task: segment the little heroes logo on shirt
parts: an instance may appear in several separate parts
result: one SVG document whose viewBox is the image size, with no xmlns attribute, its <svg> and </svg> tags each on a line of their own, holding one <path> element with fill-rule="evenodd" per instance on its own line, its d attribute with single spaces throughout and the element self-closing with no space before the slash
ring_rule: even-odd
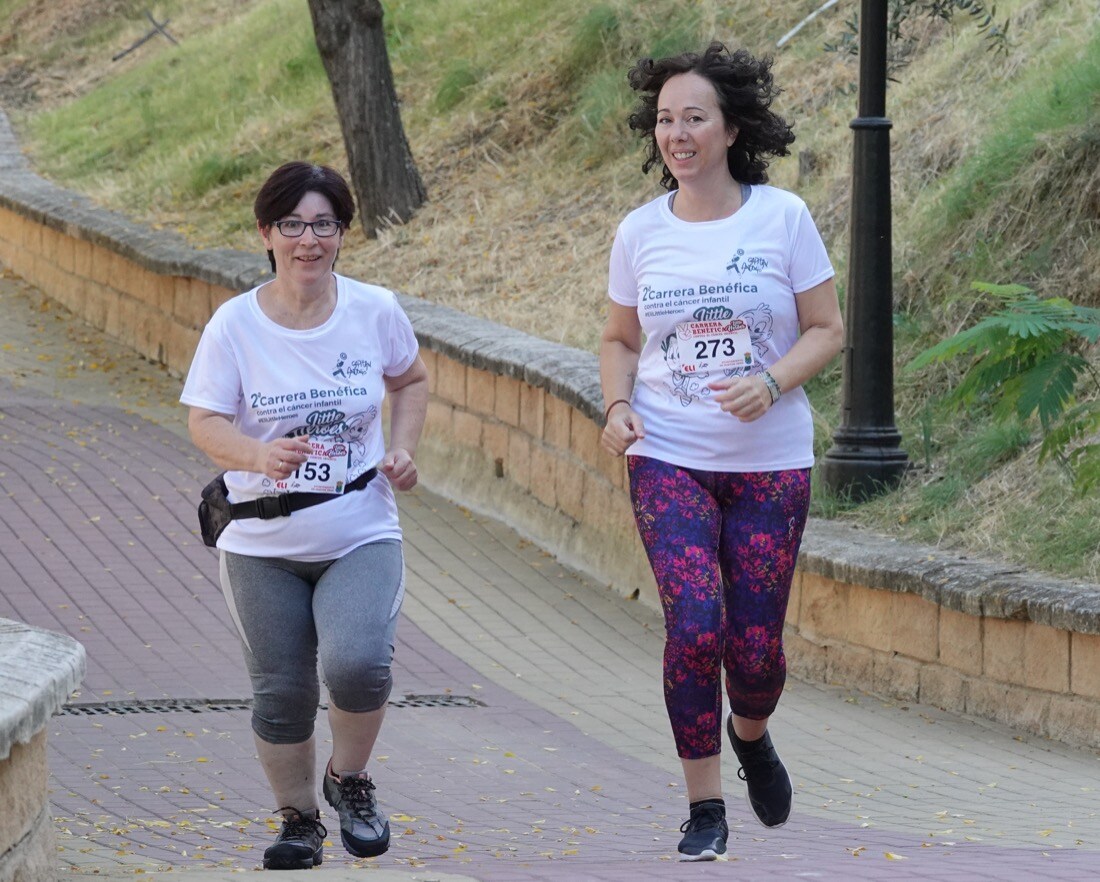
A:
<svg viewBox="0 0 1100 882">
<path fill-rule="evenodd" d="M 727 266 L 725 270 L 734 272 L 738 275 L 743 275 L 746 273 L 759 273 L 766 269 L 768 265 L 767 260 L 761 257 L 745 257 L 744 249 L 738 249 Z"/>
<path fill-rule="evenodd" d="M 693 312 L 693 318 L 697 321 L 716 321 L 727 320 L 734 317 L 734 313 L 728 307 L 722 306 L 712 306 L 710 307 L 701 307 Z"/>
<path fill-rule="evenodd" d="M 332 373 L 333 377 L 348 379 L 351 377 L 368 373 L 372 365 L 371 361 L 363 359 L 355 359 L 349 362 L 347 353 L 341 352 L 338 359 L 335 367 Z"/>
</svg>

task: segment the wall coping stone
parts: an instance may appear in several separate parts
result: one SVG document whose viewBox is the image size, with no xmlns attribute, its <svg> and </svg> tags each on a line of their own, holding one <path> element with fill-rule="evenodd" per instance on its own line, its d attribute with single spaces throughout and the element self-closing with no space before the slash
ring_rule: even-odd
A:
<svg viewBox="0 0 1100 882">
<path fill-rule="evenodd" d="M 952 610 L 979 616 L 1029 621 L 1082 633 L 1100 634 L 1100 585 L 1066 580 L 886 537 L 840 522 L 811 519 L 804 537 L 799 568 L 831 579 L 918 595 Z M 147 230 L 37 176 L 23 156 L 5 113 L 0 114 L 0 204 L 62 232 L 108 247 L 154 272 L 195 277 L 236 291 L 249 290 L 272 276 L 265 259 L 226 249 L 195 250 L 176 234 Z M 410 317 L 422 345 L 467 366 L 520 380 L 550 393 L 601 425 L 603 416 L 597 356 L 421 299 L 398 293 L 399 301 Z"/>
<path fill-rule="evenodd" d="M 0 760 L 7 760 L 14 744 L 25 744 L 46 727 L 50 718 L 59 711 L 69 696 L 80 684 L 86 672 L 86 655 L 84 647 L 72 638 L 7 619 L 0 619 Z"/>
<path fill-rule="evenodd" d="M 1067 580 L 1018 567 L 894 539 L 841 522 L 811 518 L 804 537 L 799 558 L 800 569 L 838 581 L 917 595 L 952 610 L 976 616 L 1027 621 L 1081 633 L 1100 634 L 1100 586 L 1080 581 Z"/>
<path fill-rule="evenodd" d="M 466 314 L 452 308 L 407 295 L 399 295 L 399 301 L 409 316 L 422 343 L 430 349 L 466 365 L 492 373 L 512 377 L 549 392 L 575 408 L 591 419 L 602 422 L 603 411 L 597 355 L 523 333 L 510 327 Z"/>
</svg>

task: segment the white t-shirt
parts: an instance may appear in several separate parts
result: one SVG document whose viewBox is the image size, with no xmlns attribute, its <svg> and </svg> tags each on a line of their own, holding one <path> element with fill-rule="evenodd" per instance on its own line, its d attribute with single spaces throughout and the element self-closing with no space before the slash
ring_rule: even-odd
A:
<svg viewBox="0 0 1100 882">
<path fill-rule="evenodd" d="M 746 424 L 719 409 L 707 382 L 725 376 L 761 373 L 787 353 L 800 335 L 795 297 L 834 276 L 826 249 L 803 201 L 793 194 L 767 185 L 756 185 L 740 209 L 728 218 L 707 222 L 686 222 L 676 217 L 669 208 L 670 194 L 665 194 L 630 213 L 619 226 L 610 257 L 609 295 L 615 303 L 636 308 L 645 337 L 632 404 L 644 420 L 646 437 L 635 442 L 627 452 L 701 470 L 724 472 L 751 472 L 804 468 L 813 465 L 813 428 L 809 403 L 801 387 L 786 391 L 761 419 Z"/>
<path fill-rule="evenodd" d="M 257 303 L 259 287 L 235 297 L 219 308 L 203 331 L 180 398 L 183 404 L 231 416 L 234 425 L 246 435 L 264 441 L 307 434 L 316 439 L 342 440 L 349 450 L 347 482 L 379 463 L 386 452 L 381 417 L 385 376 L 398 376 L 410 368 L 418 355 L 418 344 L 410 323 L 392 291 L 336 275 L 338 303 L 325 324 L 309 330 L 289 330 L 268 318 Z M 254 518 L 231 521 L 218 540 L 218 548 L 246 555 L 316 561 L 336 559 L 366 542 L 401 536 L 393 490 L 381 472 L 363 490 L 346 492 L 320 504 L 269 520 Z M 273 480 L 257 472 L 229 471 L 224 475 L 232 503 L 281 492 Z"/>
</svg>

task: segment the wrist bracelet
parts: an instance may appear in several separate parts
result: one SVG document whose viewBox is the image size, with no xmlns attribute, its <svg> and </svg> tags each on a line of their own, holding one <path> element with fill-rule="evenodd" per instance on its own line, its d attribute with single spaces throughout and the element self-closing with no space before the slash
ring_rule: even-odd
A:
<svg viewBox="0 0 1100 882">
<path fill-rule="evenodd" d="M 768 370 L 764 370 L 762 375 L 771 397 L 771 403 L 773 404 L 782 396 L 782 390 L 777 382 Z"/>
<path fill-rule="evenodd" d="M 617 405 L 621 403 L 625 403 L 629 406 L 631 403 L 629 399 L 620 398 L 613 401 L 609 404 L 605 410 L 605 424 L 609 416 L 611 410 Z"/>
</svg>

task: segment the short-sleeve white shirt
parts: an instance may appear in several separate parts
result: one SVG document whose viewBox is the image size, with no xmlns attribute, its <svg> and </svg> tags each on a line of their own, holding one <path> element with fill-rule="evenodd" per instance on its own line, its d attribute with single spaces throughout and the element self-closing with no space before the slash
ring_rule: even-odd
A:
<svg viewBox="0 0 1100 882">
<path fill-rule="evenodd" d="M 351 453 L 347 477 L 349 482 L 381 461 L 385 451 L 381 414 L 385 392 L 384 377 L 401 375 L 413 365 L 419 349 L 411 324 L 392 291 L 337 275 L 337 302 L 332 315 L 322 326 L 306 330 L 287 329 L 268 318 L 258 304 L 259 287 L 234 297 L 216 311 L 202 334 L 180 398 L 183 404 L 225 414 L 245 435 L 264 441 L 304 434 L 346 443 Z M 219 538 L 218 548 L 247 555 L 312 561 L 333 560 L 364 543 L 401 536 L 393 490 L 384 475 L 379 474 L 361 491 L 352 491 L 287 516 L 266 520 L 256 518 L 233 520 Z M 280 492 L 273 480 L 257 472 L 229 471 L 224 475 L 232 503 Z"/>
<path fill-rule="evenodd" d="M 786 391 L 761 419 L 746 424 L 720 410 L 707 383 L 727 375 L 761 373 L 788 352 L 799 336 L 796 297 L 835 275 L 825 247 L 804 202 L 792 193 L 766 185 L 755 185 L 741 208 L 728 218 L 706 222 L 686 222 L 673 215 L 667 193 L 631 212 L 618 227 L 610 258 L 609 296 L 615 303 L 637 309 L 644 337 L 632 405 L 644 420 L 646 436 L 629 447 L 628 454 L 646 456 L 690 468 L 722 472 L 752 472 L 804 468 L 813 465 L 813 424 L 808 399 L 801 388 Z M 738 318 L 748 326 L 754 364 L 715 371 L 687 372 L 676 325 L 687 322 L 726 321 Z"/>
</svg>

